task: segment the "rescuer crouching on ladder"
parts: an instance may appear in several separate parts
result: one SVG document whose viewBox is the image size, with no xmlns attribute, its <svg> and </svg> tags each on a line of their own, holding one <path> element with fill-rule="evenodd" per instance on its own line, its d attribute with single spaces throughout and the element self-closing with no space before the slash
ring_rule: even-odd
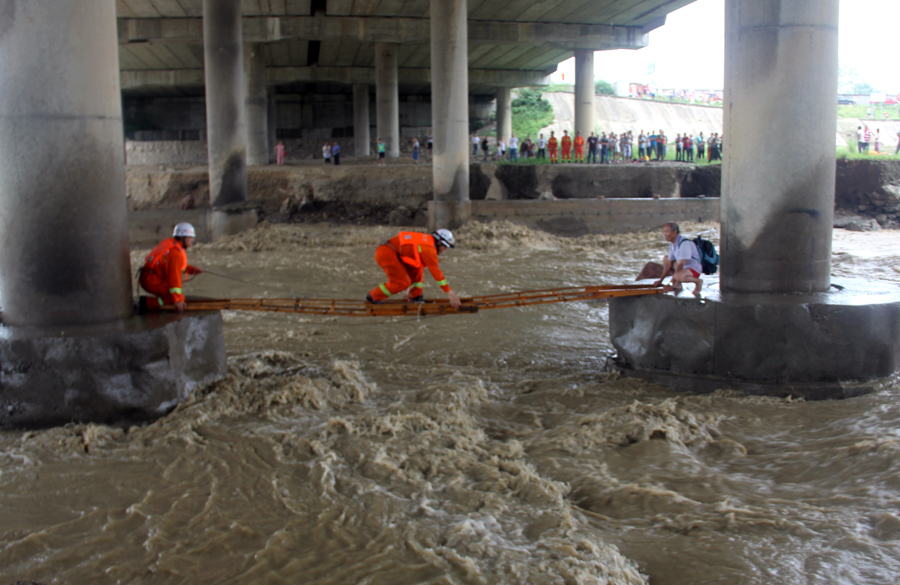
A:
<svg viewBox="0 0 900 585">
<path fill-rule="evenodd" d="M 190 223 L 182 222 L 175 226 L 173 236 L 162 241 L 148 254 L 140 271 L 139 283 L 142 288 L 158 298 L 152 299 L 140 296 L 138 314 L 154 311 L 160 311 L 164 305 L 174 305 L 179 313 L 184 313 L 186 304 L 182 289 L 184 272 L 190 275 L 201 274 L 201 270 L 188 264 L 186 252 L 193 244 L 196 236 L 194 227 Z"/>
<path fill-rule="evenodd" d="M 399 292 L 407 290 L 406 300 L 410 302 L 424 302 L 423 280 L 424 270 L 427 267 L 441 288 L 447 295 L 451 306 L 457 309 L 460 305 L 460 299 L 451 289 L 439 267 L 438 256 L 444 251 L 455 246 L 455 238 L 448 229 L 440 229 L 430 235 L 417 232 L 402 232 L 376 248 L 375 260 L 387 275 L 389 281 L 371 290 L 366 297 L 367 302 L 378 303 Z"/>
</svg>

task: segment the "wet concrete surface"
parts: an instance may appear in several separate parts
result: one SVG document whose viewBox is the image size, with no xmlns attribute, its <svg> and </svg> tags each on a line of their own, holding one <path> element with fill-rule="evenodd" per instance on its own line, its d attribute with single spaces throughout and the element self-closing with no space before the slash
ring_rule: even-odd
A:
<svg viewBox="0 0 900 585">
<path fill-rule="evenodd" d="M 218 312 L 188 315 L 166 314 L 132 318 L 110 324 L 53 330 L 30 328 L 0 327 L 0 428 L 44 427 L 72 422 L 105 422 L 125 423 L 150 420 L 166 414 L 195 390 L 220 378 L 226 369 L 222 318 Z"/>
<path fill-rule="evenodd" d="M 785 396 L 791 395 L 814 399 L 847 397 L 873 390 L 900 368 L 900 291 L 893 285 L 853 278 L 834 278 L 832 292 L 808 294 L 728 294 L 713 288 L 697 298 L 687 293 L 610 300 L 610 336 L 617 353 L 616 364 L 626 373 L 636 373 L 676 389 L 713 390 L 725 385 L 752 394 Z"/>
</svg>

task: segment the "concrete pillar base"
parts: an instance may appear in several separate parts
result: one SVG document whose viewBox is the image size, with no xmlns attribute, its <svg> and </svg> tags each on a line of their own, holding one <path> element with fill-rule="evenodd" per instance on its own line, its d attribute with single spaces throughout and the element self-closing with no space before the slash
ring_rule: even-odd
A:
<svg viewBox="0 0 900 585">
<path fill-rule="evenodd" d="M 428 204 L 428 229 L 432 231 L 442 228 L 456 229 L 466 224 L 471 217 L 471 201 L 456 201 L 452 202 L 436 201 L 430 201 Z"/>
<path fill-rule="evenodd" d="M 258 221 L 258 214 L 255 208 L 248 208 L 242 205 L 231 208 L 210 209 L 208 223 L 209 234 L 212 241 L 217 240 L 224 236 L 236 234 L 251 229 L 257 225 Z"/>
<path fill-rule="evenodd" d="M 105 326 L 77 327 L 50 332 L 24 328 L 0 327 L 0 428 L 44 427 L 72 422 L 136 422 L 150 420 L 166 414 L 195 390 L 222 377 L 225 372 L 225 355 L 222 318 L 218 312 L 192 315 L 163 314 L 132 318 Z"/>
<path fill-rule="evenodd" d="M 845 290 L 810 294 L 721 294 L 713 290 L 699 300 L 684 291 L 680 296 L 662 295 L 611 299 L 609 323 L 611 340 L 617 352 L 616 364 L 624 373 L 642 376 L 679 390 L 709 392 L 719 389 L 736 389 L 751 394 L 780 396 L 793 395 L 811 399 L 842 398 L 872 391 L 900 369 L 900 296 L 895 287 L 854 279 L 834 279 Z"/>
</svg>

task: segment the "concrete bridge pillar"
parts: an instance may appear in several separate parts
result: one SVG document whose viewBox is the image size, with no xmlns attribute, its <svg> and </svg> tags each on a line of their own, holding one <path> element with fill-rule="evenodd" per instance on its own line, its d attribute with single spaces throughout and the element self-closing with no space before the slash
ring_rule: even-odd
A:
<svg viewBox="0 0 900 585">
<path fill-rule="evenodd" d="M 369 116 L 370 112 L 369 99 L 369 86 L 366 84 L 355 84 L 353 87 L 354 150 L 356 156 L 370 156 L 370 125 Z"/>
<path fill-rule="evenodd" d="M 249 44 L 244 46 L 244 64 L 246 88 L 245 93 L 245 102 L 247 122 L 247 164 L 251 166 L 261 166 L 269 164 L 268 115 L 268 101 L 265 64 L 260 44 Z"/>
<path fill-rule="evenodd" d="M 210 229 L 213 239 L 242 231 L 256 224 L 255 210 L 248 209 L 247 170 L 247 132 L 245 102 L 244 62 L 240 0 L 203 0 L 204 57 L 210 188 L 211 204 Z"/>
<path fill-rule="evenodd" d="M 512 131 L 511 93 L 510 88 L 502 87 L 496 90 L 496 127 L 497 141 L 502 138 L 507 145 Z"/>
<path fill-rule="evenodd" d="M 114 422 L 144 420 L 165 414 L 196 387 L 224 374 L 225 359 L 221 317 L 217 314 L 156 316 L 153 320 L 133 317 L 126 199 L 115 2 L 60 2 L 56 0 L 6 0 L 0 4 L 0 141 L 0 304 L 3 313 L 0 331 L 0 428 L 35 427 L 78 421 Z"/>
<path fill-rule="evenodd" d="M 469 135 L 468 96 L 467 7 L 467 0 L 431 0 L 430 8 L 431 22 L 432 113 L 433 123 L 434 153 L 433 167 L 434 201 L 429 204 L 429 225 L 431 229 L 459 227 L 467 222 L 471 213 L 471 203 L 469 199 Z"/>
<path fill-rule="evenodd" d="M 580 133 L 586 139 L 594 131 L 595 119 L 595 104 L 594 65 L 594 51 L 587 49 L 575 50 L 575 131 Z"/>
<path fill-rule="evenodd" d="M 375 48 L 377 133 L 384 143 L 386 157 L 395 158 L 399 157 L 400 151 L 399 108 L 397 58 L 397 45 L 392 43 L 376 43 Z"/>
<path fill-rule="evenodd" d="M 4 325 L 50 327 L 110 322 L 129 316 L 133 310 L 126 213 L 121 100 L 119 87 L 115 5 L 111 2 L 60 3 L 50 0 L 4 1 L 0 26 L 0 214 L 3 242 L 0 248 L 0 298 Z"/>
<path fill-rule="evenodd" d="M 740 292 L 790 293 L 828 291 L 830 282 L 835 173 L 835 152 L 838 28 L 838 0 L 726 0 L 726 42 L 724 148 L 721 213 L 722 290 Z M 773 129 L 777 129 L 778 140 L 772 140 Z"/>
<path fill-rule="evenodd" d="M 839 279 L 840 290 L 831 290 L 830 264 L 835 178 L 835 148 L 839 0 L 726 0 L 725 144 L 721 209 L 721 292 L 710 287 L 715 277 L 706 276 L 702 301 L 686 293 L 611 300 L 609 324 L 612 341 L 618 353 L 616 363 L 624 370 L 680 388 L 703 392 L 729 387 L 756 394 L 818 398 L 850 397 L 871 390 L 900 369 L 900 294 L 894 289 L 861 279 Z"/>
</svg>

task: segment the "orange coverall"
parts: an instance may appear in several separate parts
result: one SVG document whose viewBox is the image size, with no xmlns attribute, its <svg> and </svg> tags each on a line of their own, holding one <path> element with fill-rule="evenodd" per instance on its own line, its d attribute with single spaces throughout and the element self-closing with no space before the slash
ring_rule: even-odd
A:
<svg viewBox="0 0 900 585">
<path fill-rule="evenodd" d="M 381 301 L 410 287 L 410 300 L 423 297 L 423 279 L 424 269 L 428 268 L 430 272 L 444 292 L 448 293 L 451 289 L 439 267 L 437 250 L 432 235 L 415 232 L 401 232 L 375 249 L 375 260 L 387 275 L 389 281 L 373 289 L 369 293 L 374 301 Z"/>
<path fill-rule="evenodd" d="M 562 156 L 563 160 L 571 160 L 571 152 L 572 140 L 567 134 L 563 136 L 561 143 L 562 151 Z"/>
<path fill-rule="evenodd" d="M 558 158 L 557 154 L 558 148 L 558 140 L 554 137 L 552 135 L 548 142 L 548 146 L 550 158 L 550 162 L 558 162 Z"/>
<path fill-rule="evenodd" d="M 584 156 L 584 149 L 585 139 L 578 134 L 574 140 L 575 161 L 583 162 Z"/>
<path fill-rule="evenodd" d="M 191 275 L 199 273 L 198 269 L 188 264 L 185 250 L 175 238 L 167 238 L 158 244 L 148 255 L 140 272 L 140 286 L 150 293 L 158 297 L 158 306 L 149 301 L 148 306 L 149 310 L 158 310 L 164 305 L 172 305 L 185 300 L 182 288 L 184 271 Z"/>
</svg>

